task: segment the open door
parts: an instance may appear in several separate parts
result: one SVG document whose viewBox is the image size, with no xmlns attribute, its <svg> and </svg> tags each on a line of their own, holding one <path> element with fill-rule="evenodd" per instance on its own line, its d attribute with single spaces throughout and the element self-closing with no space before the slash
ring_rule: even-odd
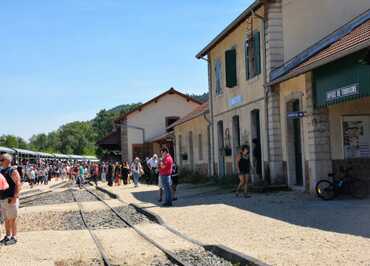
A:
<svg viewBox="0 0 370 266">
<path fill-rule="evenodd" d="M 302 143 L 302 139 L 301 122 L 300 118 L 288 118 L 288 135 L 287 133 L 288 139 L 287 138 L 288 148 L 288 169 L 290 184 L 296 186 L 303 186 L 303 164 Z M 296 112 L 300 111 L 300 103 L 299 99 L 295 99 L 287 104 L 287 108 L 288 112 Z"/>
</svg>

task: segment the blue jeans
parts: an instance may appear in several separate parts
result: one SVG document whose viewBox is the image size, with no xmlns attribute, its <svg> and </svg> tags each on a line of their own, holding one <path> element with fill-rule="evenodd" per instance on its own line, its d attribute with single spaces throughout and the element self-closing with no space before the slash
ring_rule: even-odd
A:
<svg viewBox="0 0 370 266">
<path fill-rule="evenodd" d="M 133 181 L 135 186 L 138 186 L 139 178 L 140 180 L 140 175 L 137 173 L 133 173 Z"/>
<path fill-rule="evenodd" d="M 165 193 L 165 204 L 173 205 L 172 204 L 172 198 L 171 181 L 171 176 L 161 176 L 163 189 Z"/>
</svg>

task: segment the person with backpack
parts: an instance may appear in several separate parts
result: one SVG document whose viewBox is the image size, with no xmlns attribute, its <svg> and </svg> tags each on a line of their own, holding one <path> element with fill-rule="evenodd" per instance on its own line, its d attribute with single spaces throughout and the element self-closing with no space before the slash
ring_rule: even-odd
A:
<svg viewBox="0 0 370 266">
<path fill-rule="evenodd" d="M 2 168 L 0 172 L 3 177 L 5 178 L 8 185 L 8 188 L 2 191 L 0 195 L 0 205 L 5 221 L 5 225 L 6 235 L 0 242 L 1 244 L 8 245 L 13 245 L 17 243 L 17 232 L 16 219 L 18 215 L 19 201 L 19 197 L 21 189 L 21 179 L 18 171 L 11 166 L 12 158 L 11 154 L 4 154 L 0 156 L 0 161 Z"/>
</svg>

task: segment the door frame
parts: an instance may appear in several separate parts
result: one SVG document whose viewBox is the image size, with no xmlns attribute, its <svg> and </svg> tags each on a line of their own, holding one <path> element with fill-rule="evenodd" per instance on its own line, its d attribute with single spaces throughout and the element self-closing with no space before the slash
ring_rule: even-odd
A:
<svg viewBox="0 0 370 266">
<path fill-rule="evenodd" d="M 292 143 L 292 138 L 293 136 L 291 120 L 287 116 L 291 109 L 291 104 L 295 101 L 299 101 L 299 110 L 302 111 L 303 109 L 303 104 L 302 100 L 303 93 L 297 92 L 287 97 L 285 102 L 286 116 L 285 115 L 286 123 L 286 141 L 287 151 L 286 149 L 287 155 L 287 178 L 288 186 L 296 190 L 304 191 L 306 186 L 306 177 L 305 160 L 304 137 L 304 127 L 303 118 L 297 118 L 300 122 L 300 137 L 301 155 L 302 179 L 302 185 L 296 185 L 296 179 L 297 181 L 295 166 L 296 168 L 295 161 L 295 152 L 296 151 L 292 152 L 292 147 L 294 150 L 294 145 L 288 145 Z"/>
<path fill-rule="evenodd" d="M 261 110 L 258 108 L 256 108 L 250 111 L 250 123 L 251 127 L 250 138 L 250 150 L 251 156 L 253 152 L 253 136 L 254 130 L 258 130 L 260 142 L 260 146 L 261 162 L 261 173 L 260 180 L 264 180 L 265 169 L 264 168 L 264 152 L 262 144 L 263 143 L 262 134 L 261 135 L 262 129 L 262 123 Z M 257 128 L 255 124 L 255 120 L 254 113 L 255 113 L 258 112 L 259 122 L 258 126 L 260 128 L 258 129 Z M 256 175 L 254 173 L 252 176 L 253 182 L 258 181 L 254 179 L 256 179 Z M 253 161 L 252 160 L 253 156 L 252 155 L 251 158 L 251 165 L 253 165 Z"/>
</svg>

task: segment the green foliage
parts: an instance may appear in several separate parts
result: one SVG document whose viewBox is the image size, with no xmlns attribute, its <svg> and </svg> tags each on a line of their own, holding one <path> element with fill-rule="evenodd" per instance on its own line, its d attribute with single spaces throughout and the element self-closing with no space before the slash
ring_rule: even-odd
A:
<svg viewBox="0 0 370 266">
<path fill-rule="evenodd" d="M 192 94 L 187 95 L 203 103 L 207 101 L 208 101 L 209 96 L 208 92 L 198 95 L 194 94 Z"/>
<path fill-rule="evenodd" d="M 27 142 L 23 139 L 19 137 L 12 135 L 4 135 L 0 136 L 0 146 L 2 146 L 12 148 L 16 148 L 27 149 L 28 147 Z"/>
<path fill-rule="evenodd" d="M 108 110 L 103 109 L 97 113 L 95 118 L 89 121 L 77 121 L 63 125 L 58 129 L 47 134 L 44 133 L 33 135 L 30 139 L 28 144 L 24 139 L 11 135 L 6 135 L 0 136 L 0 146 L 15 148 L 29 149 L 31 150 L 52 153 L 74 154 L 81 155 L 98 155 L 105 152 L 96 147 L 96 142 L 101 139 L 112 131 L 114 125 L 114 121 L 123 114 L 127 113 L 141 105 L 141 103 L 135 103 L 131 104 L 124 104 Z M 190 95 L 200 101 L 204 101 L 208 99 L 208 94 L 206 93 L 202 95 Z"/>
<path fill-rule="evenodd" d="M 108 110 L 103 109 L 97 113 L 95 118 L 90 121 L 77 121 L 63 125 L 59 129 L 48 134 L 38 134 L 31 137 L 28 147 L 33 150 L 54 153 L 86 155 L 94 155 L 103 153 L 95 145 L 97 141 L 105 136 L 112 131 L 114 124 L 114 120 L 124 113 L 128 112 L 135 108 L 141 104 L 138 103 L 134 104 L 129 104 L 118 106 L 112 109 Z"/>
</svg>

